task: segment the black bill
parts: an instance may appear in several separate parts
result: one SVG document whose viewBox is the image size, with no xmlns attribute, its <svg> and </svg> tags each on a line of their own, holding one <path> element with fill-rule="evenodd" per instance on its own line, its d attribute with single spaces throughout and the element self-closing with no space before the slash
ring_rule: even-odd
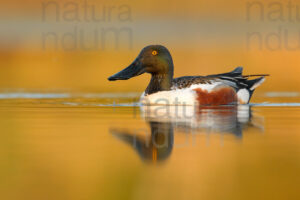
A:
<svg viewBox="0 0 300 200">
<path fill-rule="evenodd" d="M 124 80 L 126 80 L 139 75 L 143 74 L 145 71 L 144 67 L 141 65 L 138 59 L 136 59 L 133 63 L 126 68 L 119 72 L 113 75 L 108 78 L 109 81 Z"/>
</svg>

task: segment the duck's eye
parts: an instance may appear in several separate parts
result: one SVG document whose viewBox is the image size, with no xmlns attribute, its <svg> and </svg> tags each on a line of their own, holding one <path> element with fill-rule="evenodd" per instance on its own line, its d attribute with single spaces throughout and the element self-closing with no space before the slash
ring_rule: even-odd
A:
<svg viewBox="0 0 300 200">
<path fill-rule="evenodd" d="M 152 56 L 153 54 L 154 56 L 158 54 L 159 53 L 155 50 L 153 50 L 152 52 Z"/>
</svg>

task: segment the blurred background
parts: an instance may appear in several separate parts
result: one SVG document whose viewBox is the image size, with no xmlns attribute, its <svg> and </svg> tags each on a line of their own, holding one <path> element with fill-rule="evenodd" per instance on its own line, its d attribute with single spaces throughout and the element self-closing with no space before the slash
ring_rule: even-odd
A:
<svg viewBox="0 0 300 200">
<path fill-rule="evenodd" d="M 202 75 L 229 71 L 238 66 L 244 66 L 244 74 L 259 73 L 267 73 L 272 74 L 262 86 L 259 91 L 298 91 L 300 86 L 299 72 L 300 32 L 300 18 L 297 13 L 297 1 L 275 1 L 267 0 L 261 1 L 237 0 L 219 1 L 215 0 L 207 1 L 167 1 L 155 0 L 149 1 L 127 0 L 84 0 L 80 1 L 54 0 L 50 1 L 32 0 L 20 1 L 14 0 L 0 2 L 0 86 L 1 90 L 66 91 L 115 92 L 142 91 L 146 88 L 149 78 L 142 76 L 129 81 L 110 83 L 106 78 L 130 64 L 144 46 L 151 44 L 163 44 L 171 51 L 175 66 L 175 76 L 194 75 Z"/>
</svg>

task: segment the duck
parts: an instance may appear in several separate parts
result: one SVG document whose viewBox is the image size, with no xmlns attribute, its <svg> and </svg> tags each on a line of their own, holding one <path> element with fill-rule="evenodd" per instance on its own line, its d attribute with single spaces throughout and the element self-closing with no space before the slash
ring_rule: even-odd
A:
<svg viewBox="0 0 300 200">
<path fill-rule="evenodd" d="M 126 80 L 147 73 L 151 74 L 151 78 L 147 87 L 141 96 L 140 101 L 143 105 L 189 105 L 210 106 L 229 105 L 248 104 L 252 96 L 255 89 L 265 81 L 265 77 L 270 75 L 268 74 L 264 74 L 242 75 L 243 67 L 237 67 L 232 71 L 225 73 L 202 76 L 186 76 L 174 78 L 174 65 L 170 51 L 164 45 L 150 45 L 145 47 L 144 47 L 134 61 L 126 68 L 108 78 L 109 81 Z M 249 79 L 252 77 L 257 77 L 253 79 Z"/>
</svg>

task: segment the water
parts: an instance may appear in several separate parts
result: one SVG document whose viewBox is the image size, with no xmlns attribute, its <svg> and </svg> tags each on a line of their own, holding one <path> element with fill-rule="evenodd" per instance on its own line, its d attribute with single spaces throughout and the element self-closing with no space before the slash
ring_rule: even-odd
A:
<svg viewBox="0 0 300 200">
<path fill-rule="evenodd" d="M 107 94 L 23 93 L 0 93 L 0 136 L 0 183 L 1 199 L 79 199 L 221 199 L 300 199 L 298 191 L 300 183 L 300 97 L 298 93 L 284 92 L 257 94 L 252 104 L 248 106 L 232 106 L 178 109 L 173 107 L 140 107 L 137 101 L 139 94 L 135 93 Z"/>
</svg>

